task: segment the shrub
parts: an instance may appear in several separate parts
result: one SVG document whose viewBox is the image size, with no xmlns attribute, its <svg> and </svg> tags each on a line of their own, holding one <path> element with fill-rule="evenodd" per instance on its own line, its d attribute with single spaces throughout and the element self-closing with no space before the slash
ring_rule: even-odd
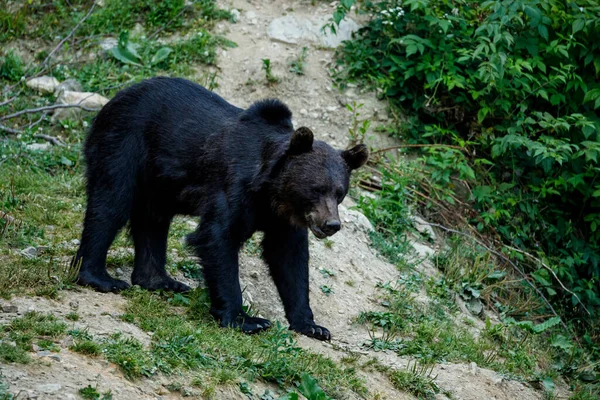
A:
<svg viewBox="0 0 600 400">
<path fill-rule="evenodd" d="M 363 9 L 371 13 L 372 19 L 358 34 L 357 40 L 347 42 L 337 55 L 343 68 L 337 77 L 341 80 L 361 81 L 379 89 L 395 108 L 403 109 L 410 117 L 410 128 L 400 132 L 404 139 L 415 144 L 443 144 L 461 148 L 468 157 L 454 160 L 455 167 L 466 162 L 476 173 L 463 175 L 473 187 L 469 199 L 480 214 L 472 220 L 480 231 L 497 233 L 505 242 L 534 254 L 546 262 L 557 276 L 576 296 L 565 292 L 541 263 L 530 264 L 530 273 L 551 300 L 572 317 L 584 315 L 583 305 L 597 318 L 600 307 L 600 158 L 599 127 L 600 87 L 600 5 L 595 1 L 565 2 L 553 0 L 493 1 L 408 0 L 403 2 L 395 1 L 363 2 Z M 355 1 L 343 1 L 333 17 L 337 22 Z"/>
</svg>

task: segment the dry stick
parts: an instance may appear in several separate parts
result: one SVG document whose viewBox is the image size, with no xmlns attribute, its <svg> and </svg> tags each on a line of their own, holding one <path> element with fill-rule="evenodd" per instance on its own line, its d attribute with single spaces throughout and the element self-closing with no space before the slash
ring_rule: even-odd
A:
<svg viewBox="0 0 600 400">
<path fill-rule="evenodd" d="M 22 130 L 10 128 L 4 125 L 0 124 L 0 129 L 1 131 L 5 131 L 11 134 L 18 134 L 23 132 Z"/>
<path fill-rule="evenodd" d="M 489 247 L 481 241 L 470 235 L 460 231 L 449 228 L 439 224 L 433 223 L 425 222 L 425 224 L 435 227 L 437 227 L 448 232 L 454 233 L 469 238 L 473 240 L 490 252 L 500 258 L 509 263 L 524 279 L 527 284 L 532 287 L 537 294 L 541 297 L 552 312 L 554 316 L 558 317 L 563 328 L 568 332 L 571 332 L 567 326 L 563 321 L 553 307 L 540 290 L 527 279 L 526 273 L 519 268 L 514 262 L 507 257 L 501 253 Z M 574 336 L 577 341 L 577 339 L 573 334 L 573 338 Z"/>
<path fill-rule="evenodd" d="M 23 115 L 32 113 L 36 113 L 42 111 L 46 111 L 65 108 L 79 108 L 86 111 L 99 111 L 99 109 L 86 107 L 79 103 L 75 104 L 57 104 L 50 106 L 46 106 L 28 109 L 22 110 L 15 113 L 0 117 L 0 122 L 5 120 L 14 118 Z"/>
<path fill-rule="evenodd" d="M 0 102 L 0 106 L 4 106 L 11 103 L 11 102 L 15 100 L 18 96 L 15 96 L 10 99 Z"/>
<path fill-rule="evenodd" d="M 44 60 L 41 65 L 45 66 L 55 52 L 59 50 L 62 46 L 74 33 L 85 20 L 90 16 L 94 9 L 96 5 L 96 1 L 94 1 L 88 12 L 76 25 L 57 45 L 48 55 Z"/>
<path fill-rule="evenodd" d="M 61 142 L 58 138 L 43 134 L 36 134 L 32 136 L 35 138 L 43 139 L 45 140 L 56 146 L 63 147 L 65 146 L 65 144 Z"/>
<path fill-rule="evenodd" d="M 456 149 L 461 150 L 466 150 L 460 146 L 452 145 L 430 144 L 404 144 L 402 145 L 398 145 L 374 151 L 370 154 L 376 154 L 392 150 L 403 148 L 418 148 L 435 147 L 444 147 Z"/>
<path fill-rule="evenodd" d="M 591 314 L 589 311 L 581 301 L 579 297 L 572 291 L 566 288 L 560 279 L 559 279 L 554 271 L 540 259 L 529 253 L 511 246 L 505 246 L 509 249 L 517 252 L 527 256 L 539 263 L 551 273 L 555 279 L 565 291 L 572 295 L 577 299 L 579 303 L 590 316 Z"/>
</svg>

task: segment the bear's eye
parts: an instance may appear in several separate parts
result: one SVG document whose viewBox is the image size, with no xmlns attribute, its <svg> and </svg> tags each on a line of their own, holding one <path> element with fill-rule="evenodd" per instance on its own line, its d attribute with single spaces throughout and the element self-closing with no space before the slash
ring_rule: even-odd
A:
<svg viewBox="0 0 600 400">
<path fill-rule="evenodd" d="M 315 186 L 317 187 L 313 187 L 312 192 L 318 195 L 322 195 L 326 193 L 327 193 L 327 188 L 324 186 Z"/>
<path fill-rule="evenodd" d="M 344 190 L 340 188 L 336 190 L 336 198 L 339 204 L 340 203 L 343 201 L 343 200 L 345 196 Z"/>
</svg>

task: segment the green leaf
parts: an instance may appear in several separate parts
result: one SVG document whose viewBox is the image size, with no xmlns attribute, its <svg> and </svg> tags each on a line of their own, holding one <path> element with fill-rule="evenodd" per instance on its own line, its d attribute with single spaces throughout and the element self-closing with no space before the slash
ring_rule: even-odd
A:
<svg viewBox="0 0 600 400">
<path fill-rule="evenodd" d="M 541 323 L 534 326 L 533 327 L 533 333 L 539 334 L 559 324 L 561 320 L 560 317 L 553 317 Z"/>
<path fill-rule="evenodd" d="M 119 47 L 115 47 L 110 50 L 110 51 L 113 56 L 118 60 L 124 63 L 138 66 L 142 66 L 139 62 L 138 64 L 136 57 L 133 56 L 130 52 L 125 49 Z"/>
<path fill-rule="evenodd" d="M 585 20 L 583 19 L 578 19 L 574 21 L 572 27 L 573 34 L 583 29 L 585 25 Z"/>
<path fill-rule="evenodd" d="M 418 50 L 417 46 L 413 44 L 409 44 L 411 45 L 407 45 L 406 49 L 406 53 L 407 57 L 411 55 L 416 53 Z"/>
<path fill-rule="evenodd" d="M 167 59 L 169 55 L 172 51 L 172 49 L 168 47 L 163 47 L 157 51 L 154 55 L 151 60 L 151 65 L 155 65 Z"/>
<path fill-rule="evenodd" d="M 545 25 L 541 24 L 539 25 L 538 26 L 538 31 L 541 36 L 547 41 L 549 40 L 549 34 L 548 29 Z"/>
</svg>

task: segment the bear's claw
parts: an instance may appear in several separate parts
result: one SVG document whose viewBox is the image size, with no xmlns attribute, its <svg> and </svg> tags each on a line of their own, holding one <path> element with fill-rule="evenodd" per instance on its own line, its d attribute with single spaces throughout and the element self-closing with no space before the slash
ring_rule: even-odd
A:
<svg viewBox="0 0 600 400">
<path fill-rule="evenodd" d="M 331 341 L 331 334 L 328 329 L 318 325 L 314 324 L 307 324 L 301 327 L 291 327 L 289 328 L 299 333 L 309 337 L 324 341 Z"/>
</svg>

